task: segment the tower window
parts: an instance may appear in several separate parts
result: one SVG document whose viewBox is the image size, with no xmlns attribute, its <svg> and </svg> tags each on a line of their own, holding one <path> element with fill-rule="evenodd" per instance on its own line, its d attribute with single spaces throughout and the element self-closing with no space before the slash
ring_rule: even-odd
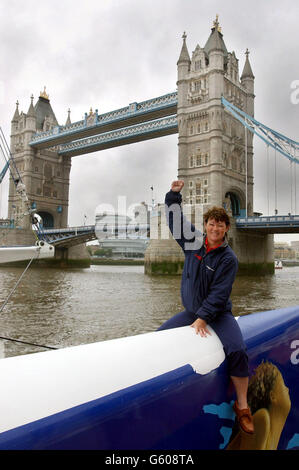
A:
<svg viewBox="0 0 299 470">
<path fill-rule="evenodd" d="M 51 179 L 52 177 L 52 167 L 49 163 L 45 163 L 44 170 L 44 175 L 46 179 Z"/>
<path fill-rule="evenodd" d="M 51 188 L 44 186 L 44 196 L 49 197 L 51 197 Z"/>
<path fill-rule="evenodd" d="M 202 183 L 198 182 L 196 184 L 196 196 L 200 196 L 201 194 L 201 184 Z"/>
<path fill-rule="evenodd" d="M 237 158 L 236 156 L 232 156 L 232 169 L 236 171 L 238 169 Z"/>
</svg>

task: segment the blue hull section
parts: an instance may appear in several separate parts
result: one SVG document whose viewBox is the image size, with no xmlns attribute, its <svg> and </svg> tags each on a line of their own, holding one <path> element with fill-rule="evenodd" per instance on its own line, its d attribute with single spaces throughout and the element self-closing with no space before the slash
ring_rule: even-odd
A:
<svg viewBox="0 0 299 470">
<path fill-rule="evenodd" d="M 73 449 L 109 449 L 113 450 L 132 449 L 177 449 L 226 449 L 238 432 L 235 423 L 235 417 L 231 405 L 235 398 L 233 388 L 227 376 L 225 360 L 219 367 L 204 375 L 195 372 L 193 367 L 188 364 L 166 373 L 102 397 L 4 432 L 0 433 L 0 449 L 40 449 L 44 450 Z M 262 362 L 268 361 L 280 371 L 285 385 L 289 390 L 290 409 L 281 432 L 278 449 L 299 449 L 299 382 L 298 378 L 299 356 L 299 306 L 280 310 L 264 312 L 241 317 L 238 319 L 248 350 L 251 376 Z"/>
</svg>

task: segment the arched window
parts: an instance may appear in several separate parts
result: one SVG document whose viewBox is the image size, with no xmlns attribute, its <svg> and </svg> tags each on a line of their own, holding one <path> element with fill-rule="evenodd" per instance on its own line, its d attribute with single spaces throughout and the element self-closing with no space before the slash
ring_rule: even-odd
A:
<svg viewBox="0 0 299 470">
<path fill-rule="evenodd" d="M 51 213 L 40 211 L 42 212 L 38 212 L 38 214 L 42 219 L 42 226 L 45 228 L 53 228 L 54 226 L 54 219 Z"/>
<path fill-rule="evenodd" d="M 240 216 L 240 202 L 239 198 L 236 194 L 232 192 L 228 192 L 227 194 L 226 192 L 225 198 L 229 198 L 230 200 L 232 215 L 235 216 Z"/>
</svg>

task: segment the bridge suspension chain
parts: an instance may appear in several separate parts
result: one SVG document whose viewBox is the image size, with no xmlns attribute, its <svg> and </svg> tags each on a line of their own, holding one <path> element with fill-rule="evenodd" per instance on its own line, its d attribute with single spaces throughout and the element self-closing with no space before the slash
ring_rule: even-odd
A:
<svg viewBox="0 0 299 470">
<path fill-rule="evenodd" d="M 267 199 L 268 213 L 270 213 L 270 187 L 269 176 L 270 172 L 269 157 L 269 147 L 274 148 L 274 185 L 275 207 L 275 214 L 278 214 L 277 201 L 277 152 L 278 152 L 289 160 L 290 164 L 290 188 L 291 206 L 290 210 L 292 214 L 295 206 L 295 214 L 297 209 L 297 182 L 296 180 L 297 164 L 299 164 L 299 143 L 268 127 L 258 121 L 251 116 L 244 112 L 222 97 L 221 101 L 225 109 L 229 112 L 244 126 L 245 132 L 245 155 L 246 181 L 245 185 L 246 189 L 246 202 L 247 200 L 247 128 L 251 133 L 255 134 L 266 143 L 267 147 Z"/>
<path fill-rule="evenodd" d="M 299 157 L 297 156 L 297 152 L 299 156 L 299 142 L 295 141 L 272 129 L 261 123 L 243 111 L 238 108 L 228 101 L 222 96 L 221 101 L 225 109 L 228 111 L 248 129 L 255 134 L 260 138 L 268 145 L 275 149 L 291 161 L 299 164 Z"/>
</svg>

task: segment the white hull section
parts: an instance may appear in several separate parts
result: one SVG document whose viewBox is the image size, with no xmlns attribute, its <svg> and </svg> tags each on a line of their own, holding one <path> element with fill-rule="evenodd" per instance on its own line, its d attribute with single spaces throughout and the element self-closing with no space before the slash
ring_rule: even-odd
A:
<svg viewBox="0 0 299 470">
<path fill-rule="evenodd" d="M 41 259 L 50 258 L 54 258 L 54 247 L 44 242 L 39 242 L 39 245 L 29 246 L 2 247 L 0 247 L 0 263 L 7 263 L 11 262 L 22 261 L 31 259 L 35 257 Z"/>
<path fill-rule="evenodd" d="M 172 330 L 168 330 L 73 347 L 58 350 L 8 358 L 0 360 L 0 376 L 3 383 L 0 402 L 0 433 L 104 396 L 158 376 L 188 364 L 199 374 L 206 374 L 215 369 L 224 361 L 225 357 L 221 342 L 210 326 L 211 337 L 203 338 L 196 334 L 193 328 L 188 326 Z"/>
</svg>

